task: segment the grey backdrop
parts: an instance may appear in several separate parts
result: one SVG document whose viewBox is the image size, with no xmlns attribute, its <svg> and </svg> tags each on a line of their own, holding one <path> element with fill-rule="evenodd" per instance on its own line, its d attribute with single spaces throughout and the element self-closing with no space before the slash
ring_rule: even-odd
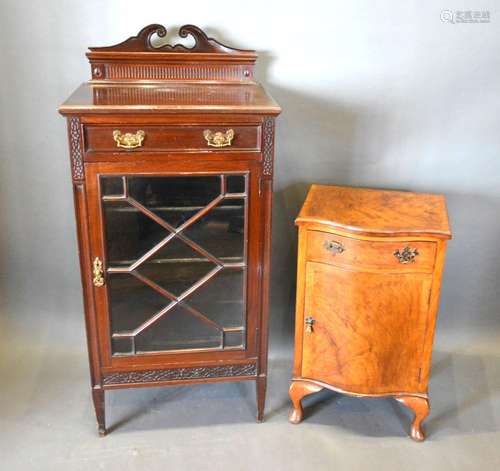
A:
<svg viewBox="0 0 500 471">
<path fill-rule="evenodd" d="M 0 31 L 1 56 L 0 213 L 2 332 L 13 336 L 26 335 L 26 320 L 35 328 L 47 328 L 46 318 L 83 325 L 65 122 L 55 109 L 90 74 L 84 53 L 89 45 L 111 44 L 126 38 L 150 22 L 162 22 L 169 26 L 191 22 L 206 28 L 213 35 L 237 47 L 256 48 L 261 54 L 257 74 L 284 110 L 277 124 L 273 243 L 272 346 L 291 337 L 296 234 L 293 222 L 311 182 L 391 188 L 445 193 L 455 240 L 449 243 L 438 335 L 456 334 L 459 346 L 495 338 L 500 328 L 500 315 L 498 307 L 500 175 L 500 33 L 495 2 L 476 2 L 475 9 L 491 11 L 491 24 L 443 24 L 439 13 L 450 6 L 443 2 L 379 2 L 377 8 L 366 2 L 312 2 L 310 9 L 288 2 L 287 14 L 271 2 L 255 2 L 256 7 L 226 8 L 222 21 L 215 2 L 213 8 L 203 8 L 204 2 L 190 2 L 189 11 L 167 8 L 163 2 L 141 2 L 142 8 L 134 7 L 135 2 L 9 2 L 4 2 Z"/>
<path fill-rule="evenodd" d="M 385 0 L 380 2 L 351 1 L 273 2 L 259 0 L 242 3 L 191 1 L 185 5 L 162 1 L 82 1 L 26 2 L 3 0 L 0 22 L 0 269 L 0 364 L 8 374 L 13 374 L 6 360 L 15 352 L 17 367 L 33 375 L 33 384 L 42 379 L 30 370 L 30 361 L 53 341 L 60 356 L 69 352 L 79 356 L 84 349 L 82 306 L 65 122 L 55 109 L 90 73 L 84 54 L 87 46 L 112 44 L 121 41 L 149 23 L 159 22 L 171 27 L 192 22 L 232 46 L 259 50 L 258 77 L 284 109 L 277 123 L 272 273 L 271 356 L 291 358 L 295 270 L 296 233 L 293 223 L 310 183 L 330 183 L 445 193 L 454 237 L 449 246 L 435 349 L 467 356 L 480 352 L 498 357 L 500 353 L 499 270 L 500 258 L 500 9 L 495 1 L 462 2 Z M 439 19 L 442 9 L 490 11 L 491 24 L 452 24 Z"/>
</svg>

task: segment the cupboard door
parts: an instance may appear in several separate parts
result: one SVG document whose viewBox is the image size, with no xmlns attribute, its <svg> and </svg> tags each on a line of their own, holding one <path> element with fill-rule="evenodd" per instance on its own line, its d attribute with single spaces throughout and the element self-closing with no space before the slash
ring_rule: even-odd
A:
<svg viewBox="0 0 500 471">
<path fill-rule="evenodd" d="M 428 317 L 428 307 L 432 276 L 418 273 L 406 274 L 389 274 L 351 271 L 320 263 L 306 262 L 306 279 L 304 321 L 313 318 L 312 327 L 304 326 L 302 376 L 327 383 L 346 391 L 361 394 L 384 394 L 419 390 L 418 386 Z"/>
<path fill-rule="evenodd" d="M 188 353 L 245 351 L 253 333 L 248 336 L 248 313 L 252 300 L 247 301 L 249 261 L 248 252 L 249 239 L 259 231 L 250 231 L 249 216 L 250 199 L 256 199 L 250 193 L 250 183 L 253 173 L 249 171 L 191 172 L 156 172 L 149 174 L 112 172 L 108 167 L 105 172 L 89 172 L 97 185 L 88 192 L 100 214 L 95 252 L 101 244 L 105 285 L 96 289 L 102 328 L 100 333 L 102 348 L 110 358 L 137 357 L 163 353 Z"/>
</svg>

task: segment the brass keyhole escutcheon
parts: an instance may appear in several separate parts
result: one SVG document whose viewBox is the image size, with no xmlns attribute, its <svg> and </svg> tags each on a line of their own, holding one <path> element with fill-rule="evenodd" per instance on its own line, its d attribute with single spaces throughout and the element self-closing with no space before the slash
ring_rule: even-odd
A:
<svg viewBox="0 0 500 471">
<path fill-rule="evenodd" d="M 103 266 L 102 261 L 97 257 L 96 257 L 93 263 L 93 282 L 94 286 L 98 287 L 102 287 L 104 285 Z"/>
<path fill-rule="evenodd" d="M 305 321 L 306 327 L 306 333 L 313 333 L 313 326 L 315 322 L 315 319 L 309 316 L 310 317 L 306 317 Z"/>
<path fill-rule="evenodd" d="M 323 245 L 325 249 L 333 253 L 333 255 L 340 254 L 344 252 L 345 251 L 345 247 L 340 243 L 336 241 L 327 241 L 329 240 L 325 241 Z"/>
</svg>

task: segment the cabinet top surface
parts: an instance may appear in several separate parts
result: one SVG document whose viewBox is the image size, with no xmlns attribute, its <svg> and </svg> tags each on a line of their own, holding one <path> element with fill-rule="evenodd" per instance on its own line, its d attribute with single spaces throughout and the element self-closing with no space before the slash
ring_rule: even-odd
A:
<svg viewBox="0 0 500 471">
<path fill-rule="evenodd" d="M 236 83 L 168 82 L 154 83 L 83 83 L 58 110 L 63 114 L 97 113 L 184 112 L 218 112 L 267 114 L 276 115 L 281 111 L 280 107 L 265 91 L 258 83 Z"/>
<path fill-rule="evenodd" d="M 91 80 L 81 85 L 59 109 L 62 114 L 98 113 L 179 112 L 217 112 L 278 115 L 281 110 L 277 104 L 254 79 L 254 65 L 257 58 L 255 51 L 231 48 L 210 37 L 195 25 L 183 25 L 177 34 L 182 38 L 192 38 L 195 46 L 160 44 L 167 33 L 166 28 L 156 23 L 145 27 L 135 36 L 112 46 L 90 47 L 87 55 L 91 70 Z"/>
<path fill-rule="evenodd" d="M 299 225 L 306 224 L 323 224 L 332 228 L 350 233 L 379 236 L 416 236 L 426 235 L 437 238 L 450 239 L 451 233 L 444 195 L 348 187 L 317 185 L 312 185 L 302 208 L 295 222 Z"/>
</svg>

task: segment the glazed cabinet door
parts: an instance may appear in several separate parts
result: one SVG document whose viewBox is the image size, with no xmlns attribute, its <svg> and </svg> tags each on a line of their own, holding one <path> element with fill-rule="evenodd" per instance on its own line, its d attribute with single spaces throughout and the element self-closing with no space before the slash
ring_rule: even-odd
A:
<svg viewBox="0 0 500 471">
<path fill-rule="evenodd" d="M 135 365 L 158 360 L 158 355 L 181 354 L 189 355 L 218 352 L 227 357 L 247 356 L 253 353 L 258 303 L 248 295 L 255 291 L 258 252 L 252 248 L 258 245 L 258 224 L 252 224 L 251 212 L 256 218 L 260 209 L 257 186 L 257 174 L 249 163 L 219 164 L 217 170 L 207 170 L 200 165 L 178 167 L 158 164 L 145 171 L 143 165 L 140 172 L 119 164 L 92 164 L 87 166 L 88 203 L 94 219 L 91 223 L 93 254 L 94 286 L 101 352 L 105 364 L 112 366 L 129 362 Z"/>
<path fill-rule="evenodd" d="M 302 370 L 302 377 L 323 381 L 347 392 L 357 393 L 384 394 L 419 390 L 422 360 L 426 331 L 432 275 L 419 273 L 386 273 L 363 271 L 358 272 L 322 263 L 307 262 L 306 268 Z"/>
</svg>

